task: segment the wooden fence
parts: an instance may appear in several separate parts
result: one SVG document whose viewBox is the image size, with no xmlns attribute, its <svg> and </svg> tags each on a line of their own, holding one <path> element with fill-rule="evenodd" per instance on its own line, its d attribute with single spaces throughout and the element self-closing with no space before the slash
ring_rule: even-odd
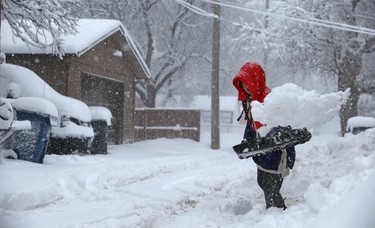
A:
<svg viewBox="0 0 375 228">
<path fill-rule="evenodd" d="M 199 142 L 200 140 L 200 110 L 182 109 L 135 109 L 135 141 L 139 141 L 143 140 L 161 138 L 189 138 Z"/>
</svg>

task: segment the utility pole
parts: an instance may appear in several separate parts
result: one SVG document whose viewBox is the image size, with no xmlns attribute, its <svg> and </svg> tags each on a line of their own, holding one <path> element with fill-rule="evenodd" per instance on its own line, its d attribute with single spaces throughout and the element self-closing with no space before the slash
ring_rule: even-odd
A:
<svg viewBox="0 0 375 228">
<path fill-rule="evenodd" d="M 220 58 L 219 60 L 220 52 L 220 22 L 218 17 L 220 16 L 220 5 L 214 3 L 213 8 L 213 12 L 217 17 L 213 19 L 212 36 L 212 58 L 211 81 L 211 149 L 220 149 L 220 125 L 219 114 L 220 110 L 219 103 L 219 70 Z"/>
<path fill-rule="evenodd" d="M 269 25 L 268 24 L 269 17 L 267 13 L 269 12 L 269 6 L 270 8 L 269 1 L 270 0 L 266 0 L 265 5 L 265 14 L 266 12 L 265 16 L 264 25 L 264 30 L 267 30 Z M 268 51 L 267 48 L 269 47 L 264 47 L 263 52 L 263 66 L 265 70 L 266 72 L 267 70 L 268 55 Z"/>
</svg>

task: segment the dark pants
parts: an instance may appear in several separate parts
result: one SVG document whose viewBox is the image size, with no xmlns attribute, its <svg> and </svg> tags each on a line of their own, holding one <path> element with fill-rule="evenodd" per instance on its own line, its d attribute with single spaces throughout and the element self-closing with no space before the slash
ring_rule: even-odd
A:
<svg viewBox="0 0 375 228">
<path fill-rule="evenodd" d="M 285 203 L 280 191 L 283 181 L 283 179 L 280 174 L 272 174 L 258 169 L 257 172 L 257 181 L 260 187 L 263 191 L 265 196 L 266 206 L 267 209 L 271 207 L 274 207 L 286 209 Z"/>
</svg>

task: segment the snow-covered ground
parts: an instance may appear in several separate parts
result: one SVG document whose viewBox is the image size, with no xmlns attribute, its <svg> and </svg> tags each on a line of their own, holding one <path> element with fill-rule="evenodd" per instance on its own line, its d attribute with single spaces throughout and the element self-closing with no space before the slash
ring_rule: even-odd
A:
<svg viewBox="0 0 375 228">
<path fill-rule="evenodd" d="M 375 129 L 370 129 L 358 135 L 337 136 L 337 125 L 333 124 L 320 131 L 315 131 L 313 137 L 308 143 L 296 146 L 297 158 L 295 168 L 285 180 L 282 190 L 288 207 L 286 211 L 274 208 L 266 210 L 262 192 L 256 181 L 256 167 L 252 160 L 239 160 L 230 147 L 242 139 L 242 132 L 221 133 L 221 150 L 210 150 L 210 136 L 207 132 L 201 135 L 201 143 L 185 139 L 159 139 L 140 142 L 129 145 L 110 145 L 108 155 L 83 156 L 75 155 L 47 155 L 42 165 L 19 160 L 2 160 L 0 164 L 0 227 L 8 228 L 83 227 L 97 228 L 114 227 L 264 227 L 276 228 L 285 227 L 291 228 L 298 227 L 336 227 L 340 228 L 351 227 L 371 228 L 375 227 L 375 138 Z"/>
<path fill-rule="evenodd" d="M 201 142 L 184 139 L 159 139 L 121 145 L 110 145 L 108 155 L 46 155 L 43 165 L 19 160 L 0 159 L 0 228 L 101 228 L 146 227 L 160 228 L 171 227 L 232 227 L 293 228 L 299 227 L 320 228 L 374 228 L 375 224 L 375 128 L 370 129 L 358 135 L 349 134 L 339 138 L 338 111 L 347 94 L 342 92 L 321 95 L 313 91 L 307 91 L 288 83 L 272 91 L 263 104 L 254 104 L 254 118 L 268 117 L 262 120 L 271 125 L 279 123 L 292 125 L 294 127 L 308 127 L 314 135 L 309 142 L 296 147 L 297 155 L 296 164 L 290 175 L 285 179 L 282 191 L 288 207 L 286 211 L 274 208 L 266 210 L 263 194 L 256 181 L 256 167 L 252 160 L 240 160 L 232 150 L 232 146 L 242 141 L 243 129 L 221 134 L 221 150 L 210 150 L 210 133 L 201 133 Z M 8 151 L 2 151 L 3 156 Z"/>
</svg>

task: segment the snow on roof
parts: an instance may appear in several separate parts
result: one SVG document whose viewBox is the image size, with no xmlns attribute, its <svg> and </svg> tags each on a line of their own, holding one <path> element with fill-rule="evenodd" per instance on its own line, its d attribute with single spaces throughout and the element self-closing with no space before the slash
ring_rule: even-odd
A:
<svg viewBox="0 0 375 228">
<path fill-rule="evenodd" d="M 127 30 L 120 21 L 107 19 L 78 19 L 77 34 L 73 35 L 62 35 L 61 37 L 64 42 L 64 49 L 66 54 L 73 54 L 80 56 L 102 41 L 118 31 L 122 33 L 127 41 L 131 49 L 135 55 L 147 77 L 150 77 L 149 69 L 138 49 Z M 25 43 L 19 38 L 12 35 L 12 31 L 10 25 L 6 20 L 1 20 L 1 37 L 0 48 L 4 53 L 17 54 L 52 54 L 52 48 L 42 49 L 38 47 L 32 46 Z M 52 36 L 47 32 L 45 37 L 40 37 L 48 43 L 52 43 Z"/>
<path fill-rule="evenodd" d="M 91 115 L 88 106 L 84 103 L 76 99 L 70 97 L 64 96 L 57 92 L 35 73 L 27 68 L 11 64 L 0 64 L 0 97 L 6 97 L 10 89 L 18 89 L 13 93 L 17 95 L 16 97 L 22 96 L 25 97 L 39 97 L 44 98 L 52 102 L 56 107 L 58 111 L 60 116 L 65 115 L 73 117 L 82 121 L 89 122 L 91 121 Z M 13 86 L 10 88 L 11 84 Z"/>
</svg>

